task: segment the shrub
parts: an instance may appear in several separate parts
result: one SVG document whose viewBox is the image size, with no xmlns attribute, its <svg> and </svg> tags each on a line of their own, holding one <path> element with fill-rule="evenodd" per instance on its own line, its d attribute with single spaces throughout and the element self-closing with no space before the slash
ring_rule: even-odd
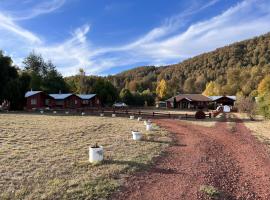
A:
<svg viewBox="0 0 270 200">
<path fill-rule="evenodd" d="M 198 119 L 205 119 L 206 117 L 205 113 L 204 112 L 200 110 L 201 111 L 197 111 L 195 114 L 195 118 Z"/>
<path fill-rule="evenodd" d="M 256 113 L 256 104 L 254 100 L 250 97 L 247 97 L 242 96 L 238 97 L 235 104 L 239 112 L 242 112 L 247 113 L 247 114 L 251 120 L 253 120 Z"/>
</svg>

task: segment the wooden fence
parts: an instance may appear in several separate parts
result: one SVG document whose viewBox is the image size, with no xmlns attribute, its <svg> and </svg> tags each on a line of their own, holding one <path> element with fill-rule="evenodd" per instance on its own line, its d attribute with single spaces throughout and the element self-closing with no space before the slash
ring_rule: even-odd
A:
<svg viewBox="0 0 270 200">
<path fill-rule="evenodd" d="M 180 119 L 178 118 L 184 119 L 195 118 L 195 115 L 186 113 L 184 114 L 171 113 L 167 112 L 160 112 L 137 110 L 120 109 L 106 108 L 86 108 L 82 109 L 77 109 L 76 112 L 79 113 L 83 112 L 87 114 L 96 115 L 98 115 L 102 113 L 105 115 L 103 116 L 111 116 L 112 114 L 116 114 L 116 116 L 128 117 L 133 115 L 133 116 L 137 117 L 150 118 L 163 118 Z M 213 115 L 209 112 L 210 113 L 206 113 L 206 117 L 209 118 L 213 117 L 211 116 Z"/>
</svg>

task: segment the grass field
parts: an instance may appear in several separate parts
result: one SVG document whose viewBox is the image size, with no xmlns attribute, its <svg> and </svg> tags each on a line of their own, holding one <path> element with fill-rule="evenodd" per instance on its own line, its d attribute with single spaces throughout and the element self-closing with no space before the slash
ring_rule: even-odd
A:
<svg viewBox="0 0 270 200">
<path fill-rule="evenodd" d="M 264 120 L 262 116 L 256 116 L 255 119 L 257 120 L 253 121 L 249 120 L 249 118 L 244 114 L 239 114 L 238 112 L 237 116 L 242 119 L 243 119 L 245 124 L 259 140 L 265 143 L 270 147 L 270 120 Z"/>
<path fill-rule="evenodd" d="M 142 122 L 121 118 L 82 116 L 57 116 L 22 114 L 0 114 L 0 199 L 94 199 L 107 197 L 109 193 L 117 188 L 121 182 L 121 177 L 125 176 L 130 173 L 148 166 L 151 162 L 152 158 L 160 154 L 161 150 L 171 142 L 165 131 L 156 127 L 152 134 L 147 136 L 145 141 L 133 141 L 131 138 L 131 130 L 137 129 L 145 133 L 145 127 Z M 105 153 L 105 161 L 101 164 L 93 165 L 88 162 L 88 147 L 96 142 L 104 147 Z"/>
</svg>

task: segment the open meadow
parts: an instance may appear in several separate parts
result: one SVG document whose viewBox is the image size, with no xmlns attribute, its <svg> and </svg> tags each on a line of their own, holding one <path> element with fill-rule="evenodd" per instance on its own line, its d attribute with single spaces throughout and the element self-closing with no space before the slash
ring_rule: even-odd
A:
<svg viewBox="0 0 270 200">
<path fill-rule="evenodd" d="M 154 157 L 158 156 L 164 148 L 169 145 L 171 141 L 166 131 L 155 126 L 155 130 L 151 132 L 151 135 L 146 133 L 144 124 L 135 120 L 130 120 L 126 118 L 99 117 L 87 116 L 67 116 L 28 114 L 0 114 L 0 199 L 90 199 L 105 198 L 121 184 L 121 179 L 131 172 L 148 167 Z M 88 162 L 88 147 L 96 143 L 104 147 L 105 161 L 101 164 L 93 165 Z M 145 137 L 144 141 L 133 141 L 131 135 L 131 130 L 139 130 L 143 132 Z"/>
</svg>

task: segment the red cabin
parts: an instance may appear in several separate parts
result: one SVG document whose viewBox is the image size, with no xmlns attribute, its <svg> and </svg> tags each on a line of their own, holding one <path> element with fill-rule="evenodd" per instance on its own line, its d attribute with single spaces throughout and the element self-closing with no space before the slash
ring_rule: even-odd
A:
<svg viewBox="0 0 270 200">
<path fill-rule="evenodd" d="M 26 100 L 27 98 L 27 108 L 28 110 L 37 109 L 42 109 L 46 107 L 48 107 L 54 109 L 74 109 L 91 107 L 95 107 L 100 105 L 99 99 L 97 98 L 96 94 L 80 94 L 76 95 L 71 93 L 63 94 L 50 94 L 48 95 L 42 91 L 28 91 L 25 95 Z"/>
<path fill-rule="evenodd" d="M 100 105 L 99 99 L 97 98 L 96 94 L 78 94 L 80 95 L 76 95 L 81 99 L 81 107 L 96 107 Z"/>
<path fill-rule="evenodd" d="M 45 103 L 46 98 L 48 98 L 48 95 L 42 91 L 28 91 L 27 93 L 26 91 L 25 98 L 27 99 L 26 103 L 26 107 L 29 111 L 30 110 L 36 109 L 43 108 L 46 106 Z"/>
</svg>

